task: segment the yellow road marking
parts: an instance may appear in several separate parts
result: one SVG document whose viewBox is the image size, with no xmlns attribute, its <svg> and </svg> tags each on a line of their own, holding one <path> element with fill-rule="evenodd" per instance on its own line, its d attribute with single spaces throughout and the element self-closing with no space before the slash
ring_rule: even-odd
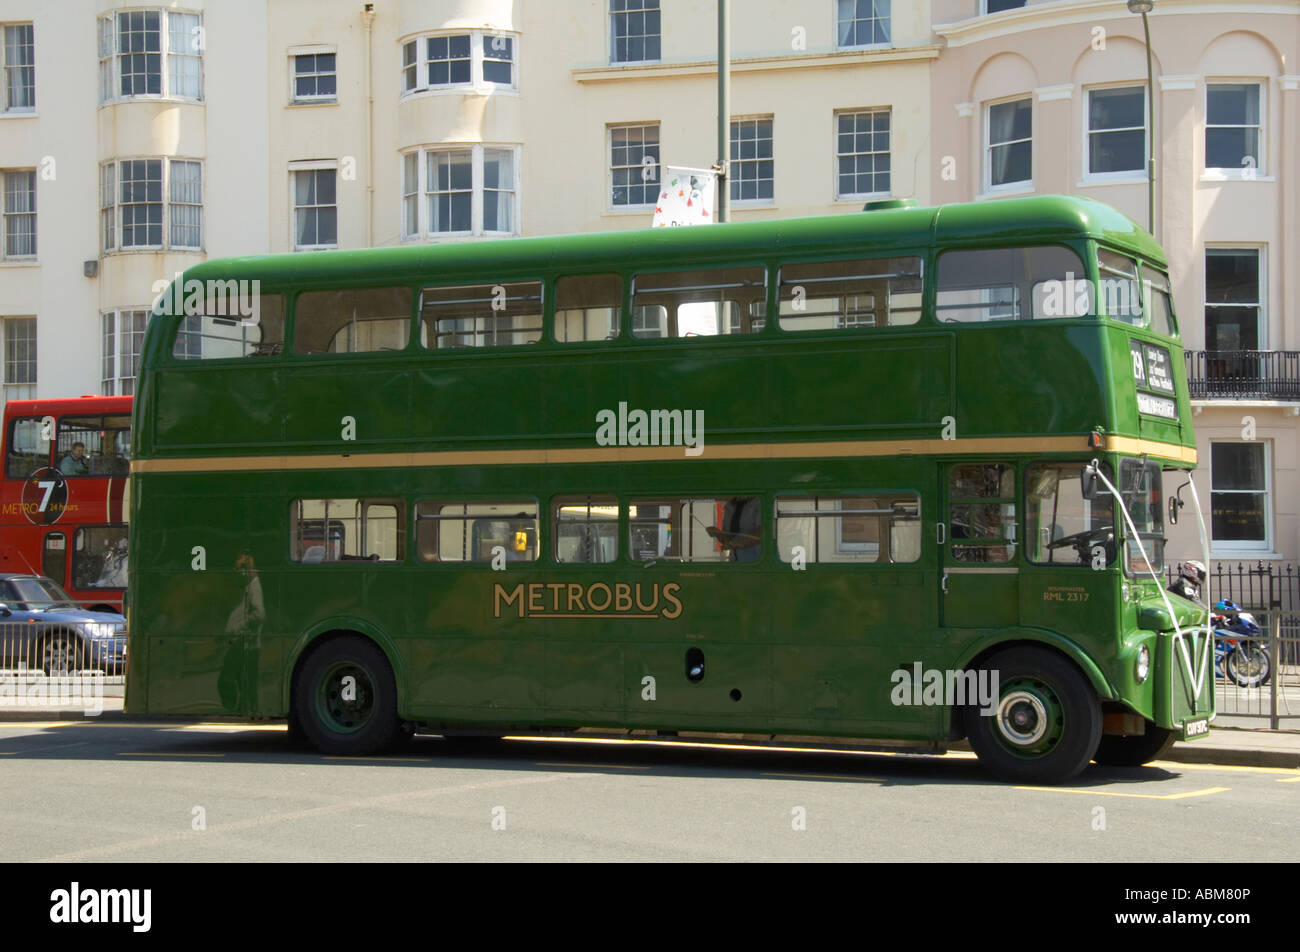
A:
<svg viewBox="0 0 1300 952">
<path fill-rule="evenodd" d="M 119 752 L 116 756 L 131 757 L 129 756 L 142 757 L 207 757 L 220 758 L 225 756 L 225 753 L 215 752 L 182 752 L 160 751 L 138 751 L 136 752 Z"/>
<path fill-rule="evenodd" d="M 598 763 L 587 764 L 575 763 L 547 762 L 535 762 L 535 766 L 550 767 L 559 767 L 593 769 L 608 769 L 645 770 L 651 769 L 650 765 L 629 765 Z"/>
<path fill-rule="evenodd" d="M 883 779 L 879 778 L 844 775 L 811 774 L 763 772 L 760 776 L 805 779 L 816 779 L 843 780 L 859 782 L 869 782 L 884 783 Z"/>
<path fill-rule="evenodd" d="M 1293 776 L 1300 779 L 1295 768 L 1287 768 L 1241 765 L 1222 765 L 1185 763 L 1170 761 L 1153 761 L 1145 766 L 1153 766 L 1158 765 L 1180 770 L 1201 770 L 1224 771 L 1247 773 L 1280 774 Z"/>
<path fill-rule="evenodd" d="M 1295 777 L 1291 777 L 1277 780 L 1277 782 L 1286 783 L 1291 783 L 1300 782 L 1300 775 Z"/>
<path fill-rule="evenodd" d="M 1173 794 L 1147 794 L 1101 791 L 1089 789 L 1024 786 L 1018 786 L 1014 789 L 1020 790 L 1050 792 L 1100 796 L 1165 800 L 1176 800 L 1215 794 L 1228 791 L 1232 788 L 1220 787 L 1215 787 L 1189 792 Z"/>
<path fill-rule="evenodd" d="M 0 723 L 0 730 L 46 729 L 77 726 L 84 727 L 177 730 L 199 730 L 235 732 L 248 731 L 267 731 L 282 732 L 287 731 L 287 724 L 256 724 L 186 723 L 179 722 L 165 723 L 116 722 L 88 719 L 84 721 L 20 721 Z"/>
</svg>

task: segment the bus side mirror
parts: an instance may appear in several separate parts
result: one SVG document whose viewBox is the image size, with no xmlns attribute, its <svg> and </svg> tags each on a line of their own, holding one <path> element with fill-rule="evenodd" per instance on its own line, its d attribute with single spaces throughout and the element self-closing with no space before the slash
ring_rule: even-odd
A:
<svg viewBox="0 0 1300 952">
<path fill-rule="evenodd" d="M 1090 464 L 1083 467 L 1081 474 L 1081 490 L 1082 498 L 1086 500 L 1091 500 L 1095 498 L 1097 493 L 1098 473 L 1095 465 Z"/>
<path fill-rule="evenodd" d="M 1168 520 L 1170 525 L 1176 525 L 1178 521 L 1179 510 L 1186 504 L 1181 498 L 1181 492 L 1189 483 L 1185 483 L 1168 499 Z"/>
</svg>

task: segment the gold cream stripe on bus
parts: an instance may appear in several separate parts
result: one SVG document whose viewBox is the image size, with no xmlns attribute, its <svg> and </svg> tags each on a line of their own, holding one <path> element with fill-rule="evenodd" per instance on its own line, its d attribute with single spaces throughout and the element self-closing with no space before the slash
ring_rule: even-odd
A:
<svg viewBox="0 0 1300 952">
<path fill-rule="evenodd" d="M 1060 453 L 1088 455 L 1084 441 L 1078 436 L 1045 438 L 972 438 L 951 440 L 929 439 L 906 441 L 848 441 L 754 444 L 707 444 L 701 456 L 687 457 L 682 446 L 651 447 L 635 446 L 513 450 L 483 450 L 313 455 L 282 455 L 132 460 L 132 474 L 271 471 L 461 466 L 647 462 L 678 460 L 734 460 L 873 457 L 911 455 L 933 455 L 937 456 Z M 1104 451 L 1140 456 L 1149 455 L 1192 465 L 1197 463 L 1197 450 L 1172 444 L 1122 437 L 1106 437 Z"/>
</svg>

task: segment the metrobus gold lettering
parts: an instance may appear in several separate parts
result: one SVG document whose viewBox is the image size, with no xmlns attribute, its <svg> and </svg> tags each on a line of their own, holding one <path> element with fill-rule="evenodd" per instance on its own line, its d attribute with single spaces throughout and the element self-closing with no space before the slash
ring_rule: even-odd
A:
<svg viewBox="0 0 1300 952">
<path fill-rule="evenodd" d="M 494 618 L 501 618 L 503 607 L 508 613 L 512 607 L 517 618 L 552 617 L 618 617 L 675 619 L 681 615 L 683 606 L 679 597 L 680 587 L 679 583 L 612 583 L 597 582 L 585 586 L 579 583 L 518 582 L 512 586 L 494 583 Z"/>
</svg>

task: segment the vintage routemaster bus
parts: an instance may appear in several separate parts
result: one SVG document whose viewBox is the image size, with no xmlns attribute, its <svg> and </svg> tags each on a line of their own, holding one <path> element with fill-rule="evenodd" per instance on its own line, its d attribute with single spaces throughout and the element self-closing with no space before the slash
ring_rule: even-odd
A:
<svg viewBox="0 0 1300 952">
<path fill-rule="evenodd" d="M 127 546 L 126 499 L 131 451 L 131 397 L 84 396 L 76 398 L 7 401 L 4 408 L 3 441 L 4 474 L 0 484 L 0 571 L 45 575 L 60 584 L 73 598 L 91 609 L 120 612 L 127 579 Z"/>
<path fill-rule="evenodd" d="M 418 727 L 444 732 L 590 729 L 839 738 L 858 744 L 935 751 L 964 738 L 999 777 L 1058 782 L 1097 762 L 1140 764 L 1176 738 L 1205 732 L 1214 708 L 1207 633 L 1189 631 L 1198 613 L 1160 588 L 1166 494 L 1184 486 L 1197 462 L 1181 350 L 1163 253 L 1148 233 L 1106 205 L 1067 197 L 1035 198 L 919 209 L 904 200 L 842 216 L 608 234 L 218 260 L 187 270 L 148 325 L 135 410 L 130 577 L 133 616 L 126 710 L 285 718 L 325 752 L 373 752 Z"/>
</svg>

